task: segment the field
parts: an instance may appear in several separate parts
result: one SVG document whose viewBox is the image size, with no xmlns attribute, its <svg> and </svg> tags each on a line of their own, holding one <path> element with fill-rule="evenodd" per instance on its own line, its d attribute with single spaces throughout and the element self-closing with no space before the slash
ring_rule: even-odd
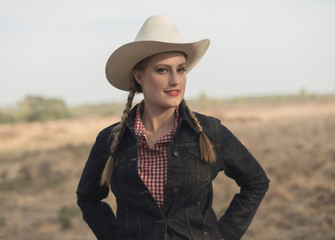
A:
<svg viewBox="0 0 335 240">
<path fill-rule="evenodd" d="M 252 224 L 242 239 L 257 240 L 335 240 L 335 99 L 330 99 L 283 103 L 258 103 L 227 106 L 221 109 L 194 109 L 219 118 L 247 147 L 264 167 L 271 181 L 269 190 Z M 0 125 L 0 240 L 73 240 L 96 239 L 82 219 L 81 214 L 76 204 L 75 192 L 80 175 L 98 131 L 119 119 L 115 116 L 63 120 L 41 123 L 23 123 Z M 238 190 L 234 182 L 221 173 L 214 183 L 214 208 L 218 216 L 223 214 L 234 193 Z M 110 195 L 108 201 L 115 209 L 114 198 Z"/>
</svg>

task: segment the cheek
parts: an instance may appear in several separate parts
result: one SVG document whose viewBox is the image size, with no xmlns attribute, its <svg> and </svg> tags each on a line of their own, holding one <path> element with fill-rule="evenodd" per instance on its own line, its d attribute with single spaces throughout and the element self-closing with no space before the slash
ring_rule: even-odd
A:
<svg viewBox="0 0 335 240">
<path fill-rule="evenodd" d="M 186 76 L 181 83 L 182 90 L 185 92 L 186 88 L 186 84 L 187 80 L 186 82 Z"/>
<path fill-rule="evenodd" d="M 153 94 L 164 88 L 164 82 L 159 79 L 152 77 L 144 79 L 142 86 L 142 91 L 148 93 Z"/>
<path fill-rule="evenodd" d="M 148 78 L 147 85 L 149 87 L 155 89 L 162 89 L 166 87 L 166 82 L 164 78 L 163 77 L 155 76 L 157 77 L 153 77 L 149 79 Z"/>
</svg>

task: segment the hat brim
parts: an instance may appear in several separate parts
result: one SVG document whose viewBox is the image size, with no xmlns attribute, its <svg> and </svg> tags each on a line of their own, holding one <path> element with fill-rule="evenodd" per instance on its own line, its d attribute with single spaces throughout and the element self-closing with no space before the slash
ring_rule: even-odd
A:
<svg viewBox="0 0 335 240">
<path fill-rule="evenodd" d="M 132 77 L 132 71 L 135 65 L 140 61 L 145 58 L 159 53 L 175 51 L 182 52 L 187 55 L 187 72 L 189 72 L 200 60 L 207 50 L 209 46 L 210 41 L 208 39 L 204 39 L 197 42 L 189 43 L 172 43 L 156 41 L 137 41 L 126 44 L 120 47 L 116 50 L 113 53 L 109 58 L 106 65 L 106 76 L 109 82 L 115 87 L 121 90 L 128 91 L 130 86 L 130 81 Z"/>
</svg>

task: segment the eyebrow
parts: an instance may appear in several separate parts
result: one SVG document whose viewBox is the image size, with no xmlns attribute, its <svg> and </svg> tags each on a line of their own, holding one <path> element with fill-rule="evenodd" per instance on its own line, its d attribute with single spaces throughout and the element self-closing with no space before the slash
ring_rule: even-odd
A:
<svg viewBox="0 0 335 240">
<path fill-rule="evenodd" d="M 167 64 L 159 64 L 154 67 L 164 66 L 167 67 L 171 67 L 171 65 Z M 186 62 L 182 63 L 177 66 L 180 67 L 186 65 Z"/>
</svg>

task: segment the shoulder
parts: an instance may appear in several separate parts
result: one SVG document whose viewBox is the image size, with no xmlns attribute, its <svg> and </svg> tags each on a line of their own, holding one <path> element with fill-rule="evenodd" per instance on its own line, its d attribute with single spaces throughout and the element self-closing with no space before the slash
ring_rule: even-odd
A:
<svg viewBox="0 0 335 240">
<path fill-rule="evenodd" d="M 119 124 L 119 122 L 117 122 L 103 129 L 98 133 L 97 140 L 98 141 L 105 144 L 109 145 L 108 143 L 110 142 L 112 138 L 112 134 L 116 131 L 117 127 Z"/>
<path fill-rule="evenodd" d="M 207 136 L 211 139 L 216 139 L 216 141 L 224 141 L 225 138 L 232 135 L 232 134 L 228 128 L 222 124 L 221 120 L 217 118 L 199 113 L 195 112 L 194 113 L 195 115 L 199 121 L 203 128 L 203 130 Z"/>
<path fill-rule="evenodd" d="M 193 112 L 197 118 L 201 123 L 208 124 L 220 124 L 220 120 L 217 118 L 210 116 L 202 114 L 197 112 Z"/>
<path fill-rule="evenodd" d="M 210 116 L 205 115 L 200 113 L 194 112 L 194 114 L 200 123 L 204 131 L 209 133 L 213 132 L 218 131 L 218 130 L 222 124 L 221 125 L 221 121 L 217 118 Z"/>
</svg>

